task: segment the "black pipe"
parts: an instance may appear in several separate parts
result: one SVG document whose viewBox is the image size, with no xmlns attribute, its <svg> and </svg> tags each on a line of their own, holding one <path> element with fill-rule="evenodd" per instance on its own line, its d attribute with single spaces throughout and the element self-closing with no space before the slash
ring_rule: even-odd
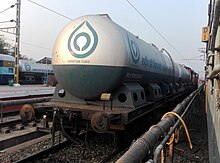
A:
<svg viewBox="0 0 220 163">
<path fill-rule="evenodd" d="M 166 136 L 156 148 L 154 152 L 154 155 L 153 162 L 156 163 L 159 155 L 161 151 L 164 147 L 165 146 L 167 141 L 169 140 L 171 136 L 175 131 L 178 126 L 179 128 L 180 122 L 180 120 L 178 120 L 174 125 L 171 130 L 170 130 Z M 188 105 L 184 112 L 182 113 L 181 118 L 185 116 L 185 115 L 188 111 L 192 103 L 197 96 L 200 92 L 202 89 L 200 88 L 202 88 L 201 86 L 198 90 L 198 91 L 191 100 Z"/>
<path fill-rule="evenodd" d="M 4 101 L 0 101 L 0 108 L 3 108 L 7 106 L 20 105 L 26 104 L 37 103 L 49 101 L 52 97 L 41 97 L 39 98 L 23 99 L 16 100 Z"/>
<path fill-rule="evenodd" d="M 176 117 L 173 116 L 173 115 L 165 117 L 163 120 L 162 120 L 156 125 L 142 135 L 131 147 L 116 163 L 132 163 L 141 162 L 145 156 L 149 153 L 150 149 L 152 149 L 160 137 L 164 136 L 165 133 L 163 131 L 167 132 L 168 130 L 169 132 L 170 127 L 174 125 Z M 200 89 L 203 85 L 201 86 L 187 97 L 179 104 L 177 105 L 173 111 L 179 115 L 181 114 L 186 107 L 190 101 L 194 96 Z"/>
<path fill-rule="evenodd" d="M 68 135 L 70 134 L 67 134 L 64 128 L 63 122 L 63 118 L 60 118 L 60 120 L 61 130 L 63 134 L 65 137 L 73 142 L 74 142 L 74 139 L 70 136 Z"/>
<path fill-rule="evenodd" d="M 82 140 L 78 139 L 75 138 L 75 139 L 68 134 L 65 130 L 63 120 L 63 118 L 60 118 L 60 122 L 61 130 L 64 136 L 68 139 L 74 143 L 74 146 L 80 147 L 84 145 L 84 142 Z"/>
</svg>

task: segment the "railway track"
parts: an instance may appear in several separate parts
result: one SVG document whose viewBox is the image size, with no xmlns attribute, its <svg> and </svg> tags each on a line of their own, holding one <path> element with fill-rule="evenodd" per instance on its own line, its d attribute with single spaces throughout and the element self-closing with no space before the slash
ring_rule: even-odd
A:
<svg viewBox="0 0 220 163">
<path fill-rule="evenodd" d="M 2 150 L 0 152 L 0 162 L 29 162 L 44 155 L 46 155 L 55 152 L 62 147 L 62 148 L 68 144 L 70 144 L 69 142 L 58 133 L 56 133 L 56 135 L 54 145 L 52 145 L 52 143 L 51 134 L 48 133 L 44 135 L 34 138 L 28 141 L 26 141 Z"/>
<path fill-rule="evenodd" d="M 103 163 L 112 162 L 110 163 L 116 162 L 118 158 L 124 154 L 127 150 L 127 148 L 124 148 L 116 150 L 110 154 L 104 159 L 99 163 Z"/>
<path fill-rule="evenodd" d="M 47 149 L 45 149 L 37 153 L 31 154 L 30 155 L 25 157 L 26 158 L 22 158 L 19 160 L 15 161 L 15 163 L 32 162 L 56 162 L 57 158 L 53 156 L 57 154 L 58 154 L 60 150 L 69 148 L 70 144 L 70 142 L 69 140 L 65 140 L 65 141 L 59 144 L 53 146 Z M 95 161 L 99 159 L 97 157 L 97 159 L 95 158 L 89 161 L 90 160 L 81 160 L 83 159 L 76 160 L 76 159 L 73 161 L 82 162 L 97 162 L 101 163 L 114 162 L 125 152 L 125 149 L 118 149 L 120 150 L 116 150 L 106 156 L 105 157 L 104 159 L 97 161 Z M 70 158 L 65 157 L 65 159 L 61 160 L 60 158 L 59 161 L 61 162 L 70 160 Z M 39 158 L 44 158 L 43 160 L 39 160 Z"/>
<path fill-rule="evenodd" d="M 42 142 L 44 138 L 48 138 L 52 136 L 49 133 L 49 128 L 42 130 L 42 124 L 38 122 L 38 123 L 34 121 L 29 123 L 22 123 L 22 121 L 19 115 L 15 115 L 11 116 L 6 116 L 1 119 L 0 126 L 0 162 L 13 162 L 19 159 L 13 157 L 16 156 L 19 152 L 24 150 L 21 148 L 26 148 L 36 141 L 37 139 Z M 23 154 L 24 157 L 27 154 Z"/>
<path fill-rule="evenodd" d="M 48 162 L 79 162 L 92 163 L 96 162 L 98 163 L 115 162 L 120 155 L 124 153 L 126 149 L 125 148 L 121 148 L 116 150 L 114 147 L 114 142 L 112 136 L 113 135 L 104 134 L 102 135 L 94 135 L 90 136 L 88 142 L 83 144 L 72 144 L 67 140 L 60 144 L 58 144 L 53 147 L 46 149 L 17 161 L 16 162 Z"/>
<path fill-rule="evenodd" d="M 54 147 L 52 144 L 51 134 L 47 131 L 50 131 L 46 128 L 47 132 L 43 132 L 42 130 L 38 130 L 37 126 L 35 126 L 36 132 L 40 132 L 42 135 L 37 136 L 26 142 L 24 142 L 8 147 L 4 149 L 0 149 L 0 162 L 114 162 L 127 150 L 125 149 L 115 150 L 114 141 L 113 136 L 111 135 L 106 136 L 107 134 L 92 135 L 88 136 L 88 142 L 79 144 L 72 144 L 64 138 L 61 139 L 61 136 L 58 131 L 58 136 L 56 136 Z M 2 126 L 12 125 L 14 122 L 11 123 L 6 121 L 4 125 L 2 122 Z M 30 137 L 27 133 L 23 137 Z M 40 161 L 39 158 L 43 158 Z M 19 123 L 19 118 L 17 120 Z M 18 142 L 16 139 L 14 141 Z M 31 126 L 26 126 L 29 127 Z M 4 143 L 7 144 L 9 143 Z"/>
<path fill-rule="evenodd" d="M 89 136 L 88 141 L 83 145 L 77 146 L 72 144 L 72 145 L 64 149 L 63 149 L 56 154 L 52 155 L 48 158 L 51 160 L 58 160 L 61 162 L 102 162 L 102 160 L 107 160 L 109 154 L 110 156 L 114 151 L 114 143 L 112 135 L 102 134 L 104 135 L 93 135 Z"/>
<path fill-rule="evenodd" d="M 69 160 L 72 162 L 77 162 L 81 161 L 88 162 L 108 162 L 124 149 L 114 150 L 114 143 L 113 136 L 107 134 L 101 135 L 91 134 L 88 138 L 88 142 L 82 144 L 82 140 L 77 144 L 73 144 L 62 136 L 60 132 L 56 132 L 55 141 L 53 146 L 52 141 L 51 134 L 48 132 L 43 132 L 42 128 L 38 129 L 40 124 L 36 123 L 34 126 L 26 124 L 26 125 L 21 124 L 21 119 L 17 114 L 16 116 L 4 117 L 3 121 L 0 125 L 1 129 L 8 128 L 9 132 L 1 133 L 0 146 L 0 162 L 45 162 L 58 160 L 62 162 Z M 19 124 L 24 125 L 23 129 L 17 131 L 15 126 Z M 83 139 L 83 133 L 80 138 Z M 39 158 L 44 158 L 40 161 Z M 66 157 L 61 157 L 64 155 Z"/>
<path fill-rule="evenodd" d="M 89 134 L 88 142 L 82 144 L 82 140 L 77 144 L 73 144 L 62 136 L 60 132 L 56 132 L 55 142 L 52 146 L 52 137 L 48 129 L 49 128 L 42 128 L 40 123 L 33 122 L 29 124 L 22 124 L 22 121 L 19 115 L 15 115 L 13 116 L 8 116 L 3 118 L 3 122 L 0 123 L 0 128 L 4 131 L 7 129 L 8 132 L 0 132 L 0 162 L 51 162 L 55 162 L 57 159 L 61 162 L 65 162 L 69 160 L 72 162 L 107 162 L 112 162 L 113 158 L 120 153 L 125 148 L 116 150 L 114 148 L 114 140 L 112 135 L 105 134 L 100 136 L 96 134 Z M 17 125 L 23 126 L 23 128 L 17 129 L 16 128 Z M 80 135 L 81 139 L 83 139 L 83 134 Z M 39 158 L 44 158 L 40 161 Z M 45 129 L 48 132 L 44 132 Z M 61 156 L 65 155 L 65 157 Z M 31 124 L 34 123 L 35 125 Z"/>
<path fill-rule="evenodd" d="M 72 144 L 57 133 L 55 140 L 55 144 L 56 145 L 52 146 L 51 134 L 45 132 L 45 135 L 38 138 L 33 138 L 35 139 L 29 141 L 0 151 L 0 162 L 97 162 L 101 163 L 108 162 L 113 162 L 117 161 L 120 157 L 122 155 L 126 152 L 127 148 L 126 147 L 115 151 L 113 136 L 105 134 L 97 135 L 88 135 L 88 143 L 80 144 L 76 145 Z M 84 139 L 81 137 L 82 141 Z"/>
<path fill-rule="evenodd" d="M 8 116 L 1 119 L 0 125 L 0 129 L 4 128 L 5 127 L 13 126 L 17 124 L 22 123 L 22 121 L 19 115 L 15 115 L 11 116 Z"/>
<path fill-rule="evenodd" d="M 20 159 L 20 160 L 15 161 L 15 163 L 30 162 L 32 162 L 34 160 L 38 160 L 40 158 L 50 155 L 50 154 L 58 152 L 60 149 L 64 149 L 63 148 L 68 146 L 69 144 L 70 146 L 70 141 L 65 139 L 64 141 L 63 139 L 63 141 L 48 148 L 42 150 L 38 152 L 30 154 L 29 155 L 25 157 Z"/>
</svg>

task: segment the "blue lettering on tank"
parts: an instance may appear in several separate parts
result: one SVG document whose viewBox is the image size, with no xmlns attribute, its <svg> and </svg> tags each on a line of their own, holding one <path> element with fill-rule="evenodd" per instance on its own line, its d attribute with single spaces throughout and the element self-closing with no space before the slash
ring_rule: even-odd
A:
<svg viewBox="0 0 220 163">
<path fill-rule="evenodd" d="M 145 56 L 146 57 L 142 57 L 141 60 L 141 65 L 145 68 L 146 68 L 162 71 L 167 71 L 166 68 L 159 63 L 158 63 L 153 59 L 149 59 L 149 58 Z"/>
<path fill-rule="evenodd" d="M 138 63 L 138 62 L 140 58 L 140 51 L 138 46 L 134 39 L 132 39 L 127 33 L 127 37 L 129 46 L 132 59 L 134 63 Z"/>
</svg>

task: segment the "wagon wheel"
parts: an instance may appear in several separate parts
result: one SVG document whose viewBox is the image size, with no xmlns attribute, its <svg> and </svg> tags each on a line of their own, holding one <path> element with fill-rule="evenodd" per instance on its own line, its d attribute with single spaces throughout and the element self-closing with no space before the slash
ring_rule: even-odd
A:
<svg viewBox="0 0 220 163">
<path fill-rule="evenodd" d="M 35 112 L 33 108 L 30 104 L 25 104 L 25 106 L 24 104 L 20 110 L 20 116 L 23 122 L 25 123 L 33 121 L 35 117 Z"/>
</svg>

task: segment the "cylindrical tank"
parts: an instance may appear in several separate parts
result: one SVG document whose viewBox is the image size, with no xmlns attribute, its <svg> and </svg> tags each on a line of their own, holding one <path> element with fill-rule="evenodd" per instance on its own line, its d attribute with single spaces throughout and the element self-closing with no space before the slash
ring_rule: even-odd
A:
<svg viewBox="0 0 220 163">
<path fill-rule="evenodd" d="M 33 61 L 25 60 L 19 60 L 19 71 L 22 72 L 26 72 L 41 73 L 45 73 L 45 72 L 49 73 L 53 73 L 53 70 L 51 65 L 49 64 L 45 64 L 37 63 Z"/>
<path fill-rule="evenodd" d="M 162 53 L 154 46 L 145 42 L 139 38 L 112 21 L 107 15 L 91 15 L 78 18 L 74 20 L 65 27 L 58 37 L 54 45 L 52 61 L 54 73 L 58 81 L 64 88 L 67 91 L 74 96 L 83 99 L 94 100 L 100 97 L 101 93 L 106 92 L 112 92 L 120 86 L 124 82 L 140 82 L 143 84 L 149 82 L 174 82 L 173 80 L 178 81 L 180 78 L 185 81 L 189 81 L 188 71 L 181 66 L 172 63 L 171 59 Z M 175 68 L 175 72 L 173 72 L 173 67 L 179 67 Z M 183 77 L 179 75 L 184 74 Z"/>
</svg>

